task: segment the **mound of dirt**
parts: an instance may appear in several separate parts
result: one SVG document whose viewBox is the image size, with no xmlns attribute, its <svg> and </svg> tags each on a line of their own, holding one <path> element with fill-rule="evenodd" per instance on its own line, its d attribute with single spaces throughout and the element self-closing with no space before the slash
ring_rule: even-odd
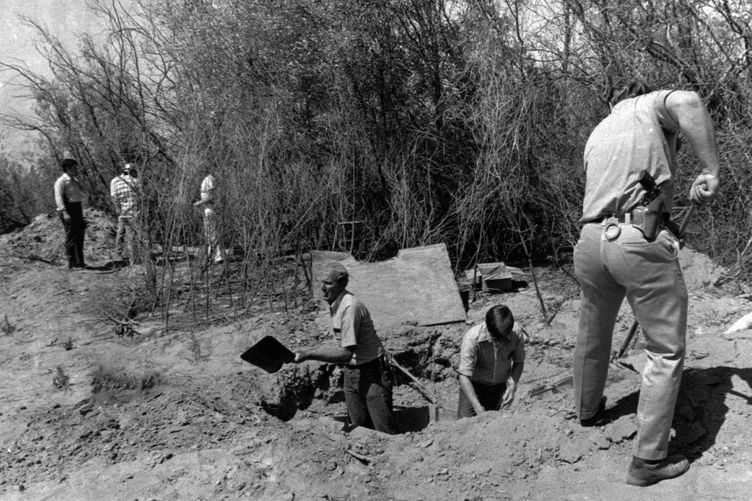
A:
<svg viewBox="0 0 752 501">
<path fill-rule="evenodd" d="M 716 264 L 706 255 L 689 248 L 684 248 L 680 253 L 679 257 L 683 273 L 686 286 L 689 292 L 700 290 L 713 284 L 727 271 L 724 268 Z"/>
<path fill-rule="evenodd" d="M 10 249 L 11 253 L 19 257 L 36 258 L 53 263 L 65 262 L 64 233 L 61 223 L 56 215 L 42 214 L 35 217 L 31 223 L 20 231 L 0 236 L 0 246 L 6 249 Z M 85 209 L 84 214 L 87 225 L 85 236 L 84 251 L 87 261 L 97 261 L 108 258 L 114 252 L 114 240 L 117 224 L 115 219 L 101 211 L 92 209 Z"/>
<path fill-rule="evenodd" d="M 284 302 L 284 307 L 254 307 L 250 317 L 239 320 L 198 323 L 201 312 L 189 307 L 180 323 L 174 310 L 170 329 L 146 329 L 150 322 L 163 327 L 158 315 L 149 319 L 147 310 L 128 320 L 140 323 L 131 336 L 116 335 L 111 318 L 101 315 L 105 303 L 128 306 L 129 269 L 74 272 L 22 259 L 0 259 L 0 442 L 0 499 L 383 499 L 406 500 L 443 499 L 640 499 L 747 499 L 752 486 L 749 420 L 752 377 L 747 355 L 752 349 L 750 330 L 722 334 L 739 313 L 749 311 L 749 299 L 710 286 L 722 271 L 703 255 L 685 248 L 681 257 L 691 301 L 686 369 L 676 409 L 671 450 L 689 455 L 693 465 L 685 476 L 645 489 L 627 486 L 623 480 L 632 451 L 640 376 L 624 367 L 611 368 L 606 389 L 606 423 L 595 428 L 582 428 L 574 417 L 571 366 L 579 306 L 579 290 L 570 270 L 555 268 L 528 270 L 527 283 L 503 294 L 476 292 L 469 303 L 468 322 L 479 322 L 490 305 L 507 303 L 528 337 L 526 367 L 511 409 L 456 421 L 458 383 L 454 368 L 465 323 L 426 327 L 407 325 L 378 329 L 390 354 L 436 398 L 434 406 L 404 377 L 395 389 L 394 402 L 401 433 L 390 436 L 362 428 L 347 429 L 340 371 L 330 365 L 308 362 L 269 374 L 242 361 L 239 355 L 262 336 L 273 335 L 293 350 L 335 342 L 318 323 L 317 297 Z M 62 229 L 56 219 L 41 215 L 24 231 L 0 237 L 0 255 L 62 257 Z M 103 214 L 88 210 L 87 257 L 110 254 L 114 224 Z M 633 320 L 626 302 L 619 316 L 613 344 L 620 342 Z M 229 289 L 241 272 L 230 265 L 214 278 Z M 634 347 L 629 354 L 644 357 L 644 350 Z"/>
</svg>

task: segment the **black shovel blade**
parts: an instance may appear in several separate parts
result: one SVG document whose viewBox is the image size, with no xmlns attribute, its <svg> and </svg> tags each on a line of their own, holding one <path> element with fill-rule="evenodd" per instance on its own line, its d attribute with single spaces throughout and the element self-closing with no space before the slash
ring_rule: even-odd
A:
<svg viewBox="0 0 752 501">
<path fill-rule="evenodd" d="M 290 363 L 294 361 L 295 357 L 294 353 L 291 351 L 272 336 L 265 336 L 241 355 L 241 359 L 252 364 L 257 366 L 270 373 L 275 373 L 286 363 Z"/>
</svg>

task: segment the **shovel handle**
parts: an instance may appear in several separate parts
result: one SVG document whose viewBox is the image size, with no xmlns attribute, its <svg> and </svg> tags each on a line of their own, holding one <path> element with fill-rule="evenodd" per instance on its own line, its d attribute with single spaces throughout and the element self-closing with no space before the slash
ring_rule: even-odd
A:
<svg viewBox="0 0 752 501">
<path fill-rule="evenodd" d="M 679 238 L 683 238 L 687 228 L 688 224 L 696 209 L 696 204 L 692 202 L 685 216 L 679 229 L 679 234 L 680 232 Z"/>
<path fill-rule="evenodd" d="M 620 359 L 628 349 L 637 331 L 639 324 L 637 320 L 635 319 L 632 324 L 628 333 L 621 345 L 619 350 L 616 355 L 616 359 Z"/>
</svg>

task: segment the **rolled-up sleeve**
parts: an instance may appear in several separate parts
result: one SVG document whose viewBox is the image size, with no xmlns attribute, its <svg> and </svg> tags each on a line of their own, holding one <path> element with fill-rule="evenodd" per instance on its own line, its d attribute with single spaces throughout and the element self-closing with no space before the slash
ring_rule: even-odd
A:
<svg viewBox="0 0 752 501">
<path fill-rule="evenodd" d="M 467 376 L 468 378 L 472 378 L 475 370 L 477 359 L 477 343 L 468 335 L 464 336 L 461 344 L 459 365 L 457 370 L 459 374 Z"/>
<path fill-rule="evenodd" d="M 666 100 L 673 90 L 667 91 L 659 91 L 655 93 L 654 105 L 659 122 L 662 127 L 671 131 L 676 131 L 680 130 L 680 126 L 678 120 L 672 116 L 666 105 Z"/>
<path fill-rule="evenodd" d="M 518 344 L 513 353 L 512 358 L 511 356 L 512 361 L 516 364 L 523 363 L 525 360 L 526 355 L 525 352 L 525 344 L 523 338 L 520 336 Z"/>
</svg>

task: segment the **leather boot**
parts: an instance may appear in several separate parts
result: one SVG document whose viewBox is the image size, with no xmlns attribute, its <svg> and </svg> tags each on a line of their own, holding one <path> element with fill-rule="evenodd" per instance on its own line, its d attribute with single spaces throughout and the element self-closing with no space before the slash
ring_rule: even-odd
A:
<svg viewBox="0 0 752 501">
<path fill-rule="evenodd" d="M 626 482 L 631 485 L 642 486 L 648 486 L 664 480 L 677 477 L 685 473 L 689 468 L 689 463 L 685 456 L 679 454 L 675 454 L 657 462 L 649 461 L 640 458 L 634 457 L 629 467 Z"/>
</svg>

